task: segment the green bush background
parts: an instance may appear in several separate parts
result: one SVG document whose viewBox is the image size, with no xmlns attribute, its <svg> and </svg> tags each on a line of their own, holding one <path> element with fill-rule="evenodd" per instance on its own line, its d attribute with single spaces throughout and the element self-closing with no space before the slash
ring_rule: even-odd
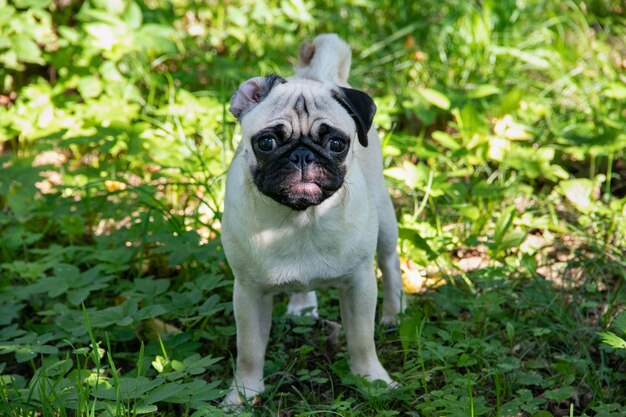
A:
<svg viewBox="0 0 626 417">
<path fill-rule="evenodd" d="M 232 376 L 234 329 L 230 300 L 232 279 L 219 243 L 225 172 L 240 134 L 227 108 L 231 94 L 243 79 L 272 72 L 290 75 L 299 42 L 324 32 L 336 32 L 353 47 L 352 85 L 373 95 L 379 108 L 375 121 L 384 144 L 386 174 L 400 223 L 400 250 L 408 289 L 417 292 L 396 333 L 376 333 L 381 359 L 403 387 L 391 392 L 349 375 L 345 350 L 329 347 L 323 328 L 306 318 L 285 318 L 285 300 L 278 297 L 266 370 L 268 390 L 260 405 L 243 410 L 250 415 L 404 415 L 445 416 L 492 415 L 592 415 L 610 417 L 626 415 L 626 301 L 624 251 L 626 239 L 626 8 L 620 0 L 552 1 L 328 1 L 0 0 L 0 414 L 9 416 L 220 415 L 218 404 Z M 322 316 L 338 321 L 335 293 L 323 293 Z"/>
</svg>

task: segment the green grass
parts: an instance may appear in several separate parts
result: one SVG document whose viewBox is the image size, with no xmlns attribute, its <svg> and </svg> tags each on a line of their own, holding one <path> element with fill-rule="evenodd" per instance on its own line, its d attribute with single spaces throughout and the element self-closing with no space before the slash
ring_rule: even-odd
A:
<svg viewBox="0 0 626 417">
<path fill-rule="evenodd" d="M 626 264 L 623 252 L 626 245 L 626 11 L 621 1 L 355 1 L 100 1 L 0 1 L 0 416 L 220 416 L 218 405 L 232 378 L 236 349 L 231 300 L 232 277 L 219 243 L 224 176 L 240 133 L 227 108 L 232 91 L 243 79 L 272 72 L 289 76 L 299 42 L 321 32 L 336 32 L 353 46 L 352 85 L 372 94 L 379 108 L 376 119 L 383 142 L 386 174 L 400 223 L 400 250 L 408 286 L 417 291 L 396 332 L 377 329 L 376 340 L 382 362 L 402 387 L 392 391 L 349 374 L 343 335 L 337 345 L 328 326 L 306 318 L 286 318 L 286 298 L 277 297 L 265 372 L 267 390 L 260 403 L 244 410 L 249 416 L 583 416 L 616 417 L 626 415 Z M 336 293 L 322 291 L 321 317 L 339 321 Z"/>
</svg>

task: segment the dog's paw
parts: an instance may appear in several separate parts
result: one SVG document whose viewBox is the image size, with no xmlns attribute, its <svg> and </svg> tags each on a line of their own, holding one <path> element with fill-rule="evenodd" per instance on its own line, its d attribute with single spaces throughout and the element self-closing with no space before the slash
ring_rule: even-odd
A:
<svg viewBox="0 0 626 417">
<path fill-rule="evenodd" d="M 383 315 L 380 320 L 380 323 L 384 328 L 386 332 L 392 332 L 396 330 L 397 329 L 398 319 L 397 315 L 393 314 L 395 315 Z"/>
<path fill-rule="evenodd" d="M 381 379 L 372 380 L 368 380 L 368 384 L 369 383 L 376 387 L 378 393 L 382 389 L 388 391 L 393 391 L 399 389 L 403 387 L 400 383 L 390 378 L 386 379 L 381 378 Z"/>
<path fill-rule="evenodd" d="M 391 380 L 391 381 L 387 383 L 387 388 L 391 390 L 398 389 L 402 387 L 402 384 L 398 383 L 397 381 Z"/>
<path fill-rule="evenodd" d="M 259 394 L 263 392 L 263 387 L 257 387 L 253 389 L 245 387 L 237 387 L 234 383 L 229 392 L 223 400 L 222 399 L 221 408 L 228 413 L 234 413 L 242 411 L 246 405 L 249 406 L 254 406 L 260 402 L 260 398 Z"/>
<path fill-rule="evenodd" d="M 394 382 L 382 365 L 376 358 L 375 359 L 366 364 L 367 363 L 355 363 L 351 364 L 351 370 L 353 374 L 358 375 L 364 377 L 366 381 L 372 383 L 376 381 L 382 381 L 388 385 L 388 386 Z"/>
</svg>

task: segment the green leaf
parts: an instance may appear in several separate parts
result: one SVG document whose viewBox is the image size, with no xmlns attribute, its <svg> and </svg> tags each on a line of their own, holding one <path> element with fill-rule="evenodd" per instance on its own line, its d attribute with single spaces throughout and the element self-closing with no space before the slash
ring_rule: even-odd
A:
<svg viewBox="0 0 626 417">
<path fill-rule="evenodd" d="M 132 1 L 128 6 L 125 12 L 124 16 L 124 20 L 128 27 L 135 30 L 141 27 L 142 19 L 143 18 L 141 8 L 136 2 Z"/>
<path fill-rule="evenodd" d="M 146 398 L 142 402 L 143 405 L 148 405 L 156 403 L 162 401 L 164 401 L 177 395 L 185 389 L 185 384 L 175 383 L 166 383 L 166 384 L 159 386 L 150 392 Z"/>
<path fill-rule="evenodd" d="M 93 44 L 94 47 L 108 51 L 112 50 L 116 44 L 120 43 L 120 35 L 113 26 L 101 23 L 91 23 L 83 26 L 85 31 L 89 34 L 88 41 Z"/>
<path fill-rule="evenodd" d="M 138 405 L 133 408 L 133 414 L 141 415 L 144 414 L 150 414 L 155 412 L 158 411 L 158 407 L 155 405 L 151 404 L 149 405 Z"/>
<path fill-rule="evenodd" d="M 7 37 L 1 36 L 0 34 L 0 50 L 3 49 L 9 48 L 12 45 L 10 39 Z M 1 12 L 1 8 L 0 10 Z"/>
<path fill-rule="evenodd" d="M 485 180 L 481 180 L 474 183 L 471 189 L 471 194 L 473 197 L 480 198 L 492 199 L 499 198 L 504 194 L 505 189 L 504 189 L 496 184 L 490 183 Z"/>
<path fill-rule="evenodd" d="M 15 187 L 7 196 L 8 207 L 14 212 L 19 221 L 26 221 L 30 217 L 32 212 L 38 207 L 32 194 L 27 193 L 30 187 Z"/>
<path fill-rule="evenodd" d="M 177 360 L 172 360 L 171 362 L 171 366 L 173 370 L 180 372 L 184 372 L 186 370 L 186 366 L 181 362 Z"/>
<path fill-rule="evenodd" d="M 576 209 L 585 214 L 590 212 L 593 208 L 594 204 L 593 199 L 594 183 L 591 179 L 579 178 L 578 179 L 566 180 L 559 182 L 559 189 L 564 196 L 573 204 Z"/>
<path fill-rule="evenodd" d="M 610 346 L 615 349 L 626 349 L 626 341 L 612 332 L 608 331 L 598 332 L 597 335 L 601 338 L 602 342 Z"/>
<path fill-rule="evenodd" d="M 467 93 L 468 98 L 481 98 L 493 95 L 500 94 L 501 90 L 496 86 L 489 84 L 482 84 L 484 85 L 479 85 L 474 88 Z"/>
<path fill-rule="evenodd" d="M 615 318 L 612 323 L 613 328 L 614 327 L 626 335 L 626 311 L 621 311 Z"/>
<path fill-rule="evenodd" d="M 18 304 L 14 302 L 10 301 L 6 301 L 0 305 L 0 326 L 5 326 L 11 323 L 19 317 L 22 309 L 24 308 L 25 304 Z"/>
<path fill-rule="evenodd" d="M 195 354 L 183 360 L 183 363 L 187 369 L 187 372 L 192 375 L 197 375 L 205 372 L 206 368 L 220 361 L 222 358 L 213 358 L 209 356 L 202 358 L 199 354 Z M 310 333 L 310 328 L 307 328 L 309 331 Z"/>
<path fill-rule="evenodd" d="M 166 381 L 160 377 L 153 379 L 151 379 L 144 377 L 138 377 L 134 378 L 130 377 L 122 377 L 117 380 L 120 384 L 109 388 L 108 386 L 91 392 L 94 397 L 102 399 L 116 400 L 118 392 L 122 400 L 141 398 L 146 393 L 161 385 Z M 111 379 L 111 382 L 116 382 L 115 380 Z"/>
<path fill-rule="evenodd" d="M 305 4 L 303 0 L 282 0 L 280 4 L 282 12 L 292 20 L 296 22 L 303 23 L 311 22 L 313 20 L 313 16 L 309 13 L 307 5 Z"/>
<path fill-rule="evenodd" d="M 521 365 L 521 360 L 517 358 L 513 357 L 506 357 L 497 364 L 498 368 L 504 372 L 508 372 L 520 369 Z"/>
<path fill-rule="evenodd" d="M 506 250 L 517 247 L 526 239 L 527 233 L 521 230 L 512 230 L 505 235 L 501 240 L 498 248 L 501 250 Z"/>
<path fill-rule="evenodd" d="M 413 189 L 418 188 L 418 186 L 426 183 L 428 177 L 423 175 L 423 171 L 416 165 L 408 161 L 403 161 L 402 166 L 385 169 L 384 173 L 387 177 L 395 179 L 399 181 L 403 181 L 409 189 Z"/>
<path fill-rule="evenodd" d="M 168 402 L 182 403 L 186 403 L 193 401 L 196 403 L 200 403 L 206 401 L 212 401 L 223 396 L 223 391 L 217 387 L 221 386 L 221 381 L 217 380 L 208 383 L 200 379 L 194 379 L 193 381 L 185 385 L 184 391 L 177 397 L 168 398 Z"/>
<path fill-rule="evenodd" d="M 52 0 L 14 0 L 14 3 L 17 8 L 44 8 L 48 7 L 48 6 Z"/>
<path fill-rule="evenodd" d="M 443 146 L 453 151 L 461 148 L 461 145 L 453 138 L 448 134 L 444 132 L 440 131 L 436 131 L 431 134 L 433 139 L 440 143 Z"/>
<path fill-rule="evenodd" d="M 411 228 L 405 227 L 399 227 L 399 239 L 405 239 L 409 241 L 418 248 L 426 252 L 431 260 L 437 258 L 438 255 L 433 251 L 426 240 L 421 236 L 417 230 Z"/>
<path fill-rule="evenodd" d="M 418 339 L 421 333 L 421 329 L 424 323 L 423 318 L 419 312 L 414 315 L 408 316 L 403 317 L 402 322 L 401 320 L 399 331 L 401 344 L 405 352 L 408 352 L 410 345 Z"/>
<path fill-rule="evenodd" d="M 458 359 L 456 365 L 458 367 L 469 367 L 474 365 L 477 363 L 477 359 L 471 355 L 469 355 L 466 353 L 462 353 Z"/>
<path fill-rule="evenodd" d="M 103 87 L 102 83 L 99 78 L 92 76 L 82 77 L 77 84 L 77 88 L 79 92 L 83 98 L 93 98 L 98 96 L 102 93 Z"/>
<path fill-rule="evenodd" d="M 486 129 L 486 125 L 484 117 L 471 102 L 467 102 L 461 110 L 454 108 L 452 112 L 459 127 L 462 138 L 466 147 L 473 149 L 483 141 L 486 141 L 484 134 Z"/>
<path fill-rule="evenodd" d="M 566 400 L 571 397 L 575 390 L 575 388 L 570 386 L 566 386 L 560 388 L 547 391 L 544 393 L 545 398 L 556 401 L 560 403 Z"/>
<path fill-rule="evenodd" d="M 504 95 L 501 100 L 500 107 L 501 116 L 511 113 L 518 109 L 521 101 L 525 93 L 519 88 L 513 88 Z"/>
<path fill-rule="evenodd" d="M 592 407 L 592 409 L 595 413 L 595 416 L 600 417 L 626 417 L 626 412 L 624 412 L 624 408 L 623 404 L 611 403 L 609 404 L 600 404 L 596 406 Z"/>
<path fill-rule="evenodd" d="M 492 48 L 496 55 L 507 55 L 518 59 L 528 64 L 532 67 L 539 69 L 546 69 L 550 67 L 550 62 L 542 56 L 546 51 L 542 50 L 526 51 L 517 48 L 509 47 L 503 47 L 495 46 Z"/>
<path fill-rule="evenodd" d="M 481 213 L 480 209 L 476 206 L 472 205 L 466 205 L 468 206 L 463 206 L 459 208 L 459 213 L 464 217 L 470 220 L 478 220 L 480 217 Z"/>
<path fill-rule="evenodd" d="M 419 88 L 418 92 L 427 102 L 435 106 L 444 110 L 448 110 L 450 107 L 450 101 L 448 97 L 442 93 L 436 90 L 428 88 Z"/>
<path fill-rule="evenodd" d="M 626 84 L 619 82 L 614 82 L 609 85 L 602 93 L 605 97 L 611 98 L 619 100 L 623 100 L 626 99 Z"/>
<path fill-rule="evenodd" d="M 502 245 L 503 239 L 507 231 L 510 227 L 517 212 L 515 206 L 510 206 L 500 215 L 495 225 L 494 230 L 494 235 L 493 239 L 494 243 L 494 247 L 496 252 L 500 249 Z"/>
<path fill-rule="evenodd" d="M 71 359 L 60 360 L 49 365 L 45 364 L 38 370 L 44 370 L 46 377 L 50 377 L 61 376 L 65 375 L 72 367 L 73 363 Z"/>
<path fill-rule="evenodd" d="M 41 51 L 37 45 L 34 41 L 26 37 L 22 36 L 15 36 L 10 38 L 15 52 L 17 56 L 18 60 L 28 63 L 32 63 L 41 65 L 45 65 L 45 61 L 41 57 Z"/>
<path fill-rule="evenodd" d="M 545 381 L 542 375 L 536 372 L 532 371 L 527 372 L 523 371 L 515 371 L 512 375 L 516 384 L 527 385 L 544 386 Z"/>
</svg>

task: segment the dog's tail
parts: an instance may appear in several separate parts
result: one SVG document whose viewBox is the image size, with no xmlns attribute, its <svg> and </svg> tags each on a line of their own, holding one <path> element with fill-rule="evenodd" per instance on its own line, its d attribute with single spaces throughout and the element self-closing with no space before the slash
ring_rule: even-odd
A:
<svg viewBox="0 0 626 417">
<path fill-rule="evenodd" d="M 351 62 L 351 50 L 349 46 L 335 34 L 323 34 L 316 37 L 312 44 L 306 43 L 301 44 L 299 50 L 299 59 L 296 68 L 296 77 L 307 78 L 323 82 L 328 81 L 332 82 L 341 86 L 347 86 L 347 82 L 349 74 Z"/>
</svg>

